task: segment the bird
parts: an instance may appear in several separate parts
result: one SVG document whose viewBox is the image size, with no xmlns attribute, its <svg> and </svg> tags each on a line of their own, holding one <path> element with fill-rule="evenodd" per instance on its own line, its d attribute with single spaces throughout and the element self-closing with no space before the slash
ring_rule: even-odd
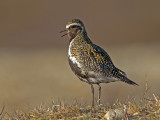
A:
<svg viewBox="0 0 160 120">
<path fill-rule="evenodd" d="M 98 105 L 101 105 L 101 100 L 100 102 L 101 94 L 101 88 L 100 84 L 103 83 L 108 83 L 112 82 L 121 81 L 131 85 L 139 85 L 128 78 L 127 77 L 126 73 L 121 70 L 114 65 L 110 57 L 106 51 L 99 46 L 93 43 L 89 37 L 88 36 L 85 27 L 83 23 L 80 19 L 71 19 L 66 25 L 66 29 L 60 32 L 61 33 L 65 33 L 61 36 L 63 37 L 67 35 L 69 38 L 68 58 L 69 64 L 71 68 L 71 69 L 78 78 L 82 81 L 87 83 L 91 86 L 92 98 L 92 106 L 94 106 L 94 84 L 98 85 L 98 102 L 97 100 Z"/>
</svg>

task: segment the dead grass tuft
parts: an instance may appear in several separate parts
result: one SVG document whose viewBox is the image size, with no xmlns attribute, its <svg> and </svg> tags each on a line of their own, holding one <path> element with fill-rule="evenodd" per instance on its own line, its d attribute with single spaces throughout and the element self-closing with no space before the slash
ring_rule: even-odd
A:
<svg viewBox="0 0 160 120">
<path fill-rule="evenodd" d="M 104 119 L 104 115 L 105 115 L 107 111 L 116 110 L 124 110 L 124 113 L 128 116 L 125 118 L 130 119 L 136 120 L 149 119 L 153 119 L 157 120 L 160 119 L 160 101 L 159 97 L 153 94 L 153 96 L 152 100 L 140 99 L 142 100 L 138 101 L 135 99 L 129 100 L 124 103 L 121 103 L 121 102 L 117 100 L 114 104 L 110 104 L 109 106 L 102 105 L 100 106 L 96 106 L 93 108 L 90 106 L 73 105 L 63 104 L 55 104 L 53 101 L 52 105 L 48 106 L 46 104 L 42 104 L 39 106 L 28 112 L 18 111 L 16 111 L 14 115 L 8 115 L 7 113 L 3 112 L 0 117 L 8 120 L 57 120 L 59 119 L 72 120 L 95 119 Z"/>
</svg>

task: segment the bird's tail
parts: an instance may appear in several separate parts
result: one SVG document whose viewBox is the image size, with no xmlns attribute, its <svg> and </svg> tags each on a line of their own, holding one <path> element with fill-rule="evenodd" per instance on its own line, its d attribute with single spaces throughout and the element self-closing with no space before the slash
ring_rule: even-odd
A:
<svg viewBox="0 0 160 120">
<path fill-rule="evenodd" d="M 111 72 L 121 81 L 127 83 L 131 85 L 138 85 L 138 84 L 127 78 L 126 74 L 124 74 L 126 73 L 118 69 L 115 69 Z"/>
<path fill-rule="evenodd" d="M 120 80 L 131 85 L 135 85 L 139 86 L 139 85 L 131 80 L 124 76 L 123 77 L 122 76 Z"/>
</svg>

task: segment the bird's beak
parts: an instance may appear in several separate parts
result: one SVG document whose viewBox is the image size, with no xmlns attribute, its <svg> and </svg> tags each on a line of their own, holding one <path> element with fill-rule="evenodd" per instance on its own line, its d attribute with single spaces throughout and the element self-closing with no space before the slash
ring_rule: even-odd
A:
<svg viewBox="0 0 160 120">
<path fill-rule="evenodd" d="M 63 30 L 59 32 L 61 33 L 65 32 L 66 33 L 61 36 L 62 37 L 63 37 L 68 34 L 68 31 L 67 30 Z"/>
</svg>

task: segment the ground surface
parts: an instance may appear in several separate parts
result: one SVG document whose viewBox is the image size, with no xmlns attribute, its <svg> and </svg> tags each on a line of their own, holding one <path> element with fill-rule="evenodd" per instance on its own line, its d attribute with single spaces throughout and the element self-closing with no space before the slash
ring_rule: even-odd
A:
<svg viewBox="0 0 160 120">
<path fill-rule="evenodd" d="M 129 100 L 124 103 L 119 102 L 118 100 L 113 104 L 111 104 L 107 106 L 104 105 L 92 107 L 82 104 L 80 105 L 77 101 L 73 101 L 73 102 L 70 106 L 68 103 L 68 105 L 62 102 L 57 103 L 52 102 L 52 104 L 48 105 L 44 103 L 33 109 L 28 112 L 19 111 L 15 111 L 15 113 L 11 115 L 8 115 L 10 114 L 4 112 L 0 117 L 3 119 L 14 120 L 62 120 L 80 120 L 95 119 L 93 120 L 105 119 L 105 117 L 104 117 L 107 112 L 111 114 L 106 116 L 111 119 L 108 120 L 120 120 L 120 118 L 115 119 L 120 113 L 120 117 L 124 115 L 125 120 L 129 120 L 127 119 L 134 120 L 159 120 L 160 118 L 160 101 L 158 97 L 153 94 L 153 95 L 152 99 L 147 98 L 141 99 L 138 103 L 134 98 Z M 116 110 L 120 111 L 115 114 L 114 114 Z"/>
</svg>

